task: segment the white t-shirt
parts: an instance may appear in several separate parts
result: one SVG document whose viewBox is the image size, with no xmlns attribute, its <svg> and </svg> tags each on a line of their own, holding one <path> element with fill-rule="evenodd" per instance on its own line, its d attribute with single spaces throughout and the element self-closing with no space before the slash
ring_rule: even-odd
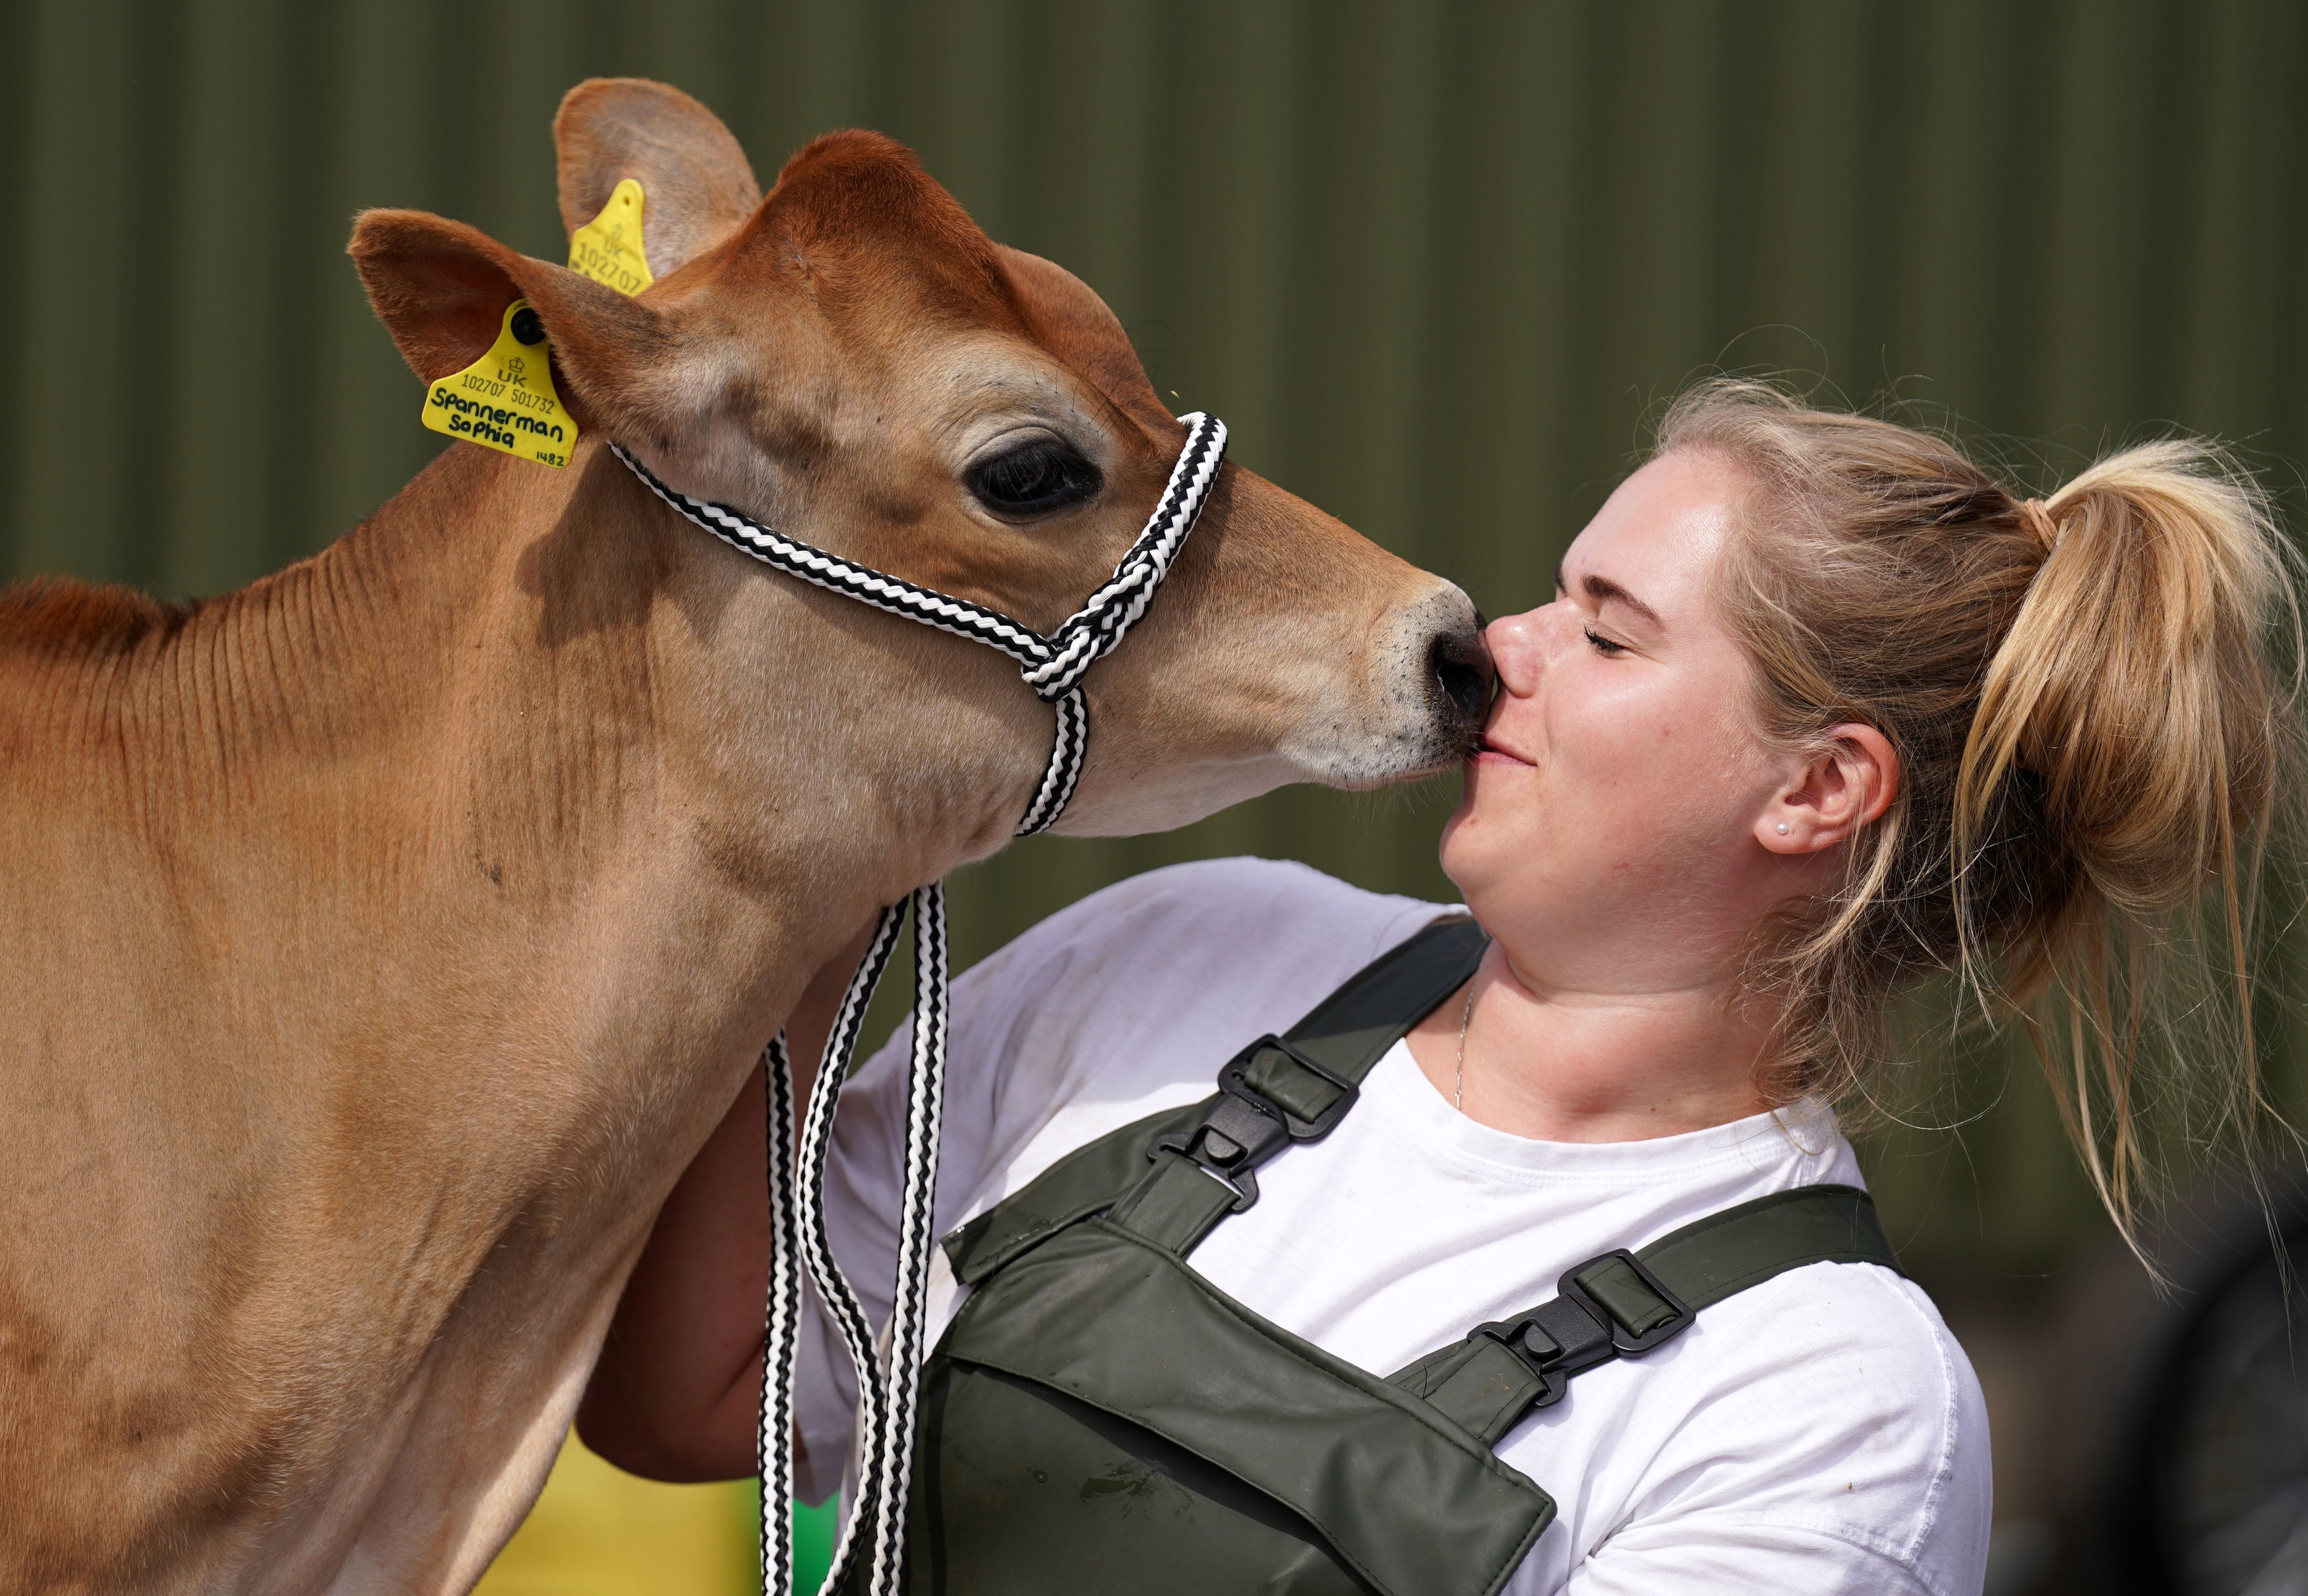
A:
<svg viewBox="0 0 2308 1596">
<path fill-rule="evenodd" d="M 1923 1291 L 1876 1266 L 1820 1264 L 1790 1272 L 1704 1309 L 1692 1329 L 1641 1360 L 1612 1361 L 1577 1377 L 1565 1401 L 1527 1417 L 1495 1450 L 1556 1501 L 1560 1512 L 1505 1589 L 1516 1596 L 1755 1591 L 1784 1596 L 1898 1592 L 1975 1596 L 1984 1579 L 1991 1497 L 1986 1415 L 1971 1367 Z M 1190 1256 L 1193 1267 L 1253 1311 L 1364 1369 L 1383 1375 L 1489 1321 L 1546 1301 L 1564 1269 L 1609 1248 L 1639 1247 L 1703 1214 L 1774 1190 L 1862 1178 L 1829 1110 L 1816 1104 L 1658 1140 L 1597 1145 L 1529 1141 L 1459 1115 L 1399 1044 L 1374 1068 L 1356 1106 L 1324 1142 L 1286 1150 L 1260 1171 L 1261 1201 L 1222 1223 Z M 1071 1150 L 1134 1120 L 1209 1094 L 1219 1068 L 1251 1038 L 1285 1029 L 1349 974 L 1442 912 L 1445 906 L 1365 892 L 1298 865 L 1239 858 L 1161 870 L 1122 883 L 1053 916 L 961 977 L 955 986 L 936 1214 L 939 1234 L 1012 1194 Z M 904 1026 L 844 1089 L 828 1181 L 829 1223 L 835 1249 L 877 1325 L 890 1309 L 908 1031 Z M 831 1495 L 851 1449 L 855 1379 L 822 1312 L 805 1329 L 799 1416 L 811 1498 Z M 939 1267 L 929 1334 L 933 1345 L 958 1305 L 960 1287 Z"/>
</svg>

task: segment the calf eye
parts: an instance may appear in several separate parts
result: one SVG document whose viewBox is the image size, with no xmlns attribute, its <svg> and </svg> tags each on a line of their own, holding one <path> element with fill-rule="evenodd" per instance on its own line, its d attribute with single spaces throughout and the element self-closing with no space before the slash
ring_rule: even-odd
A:
<svg viewBox="0 0 2308 1596">
<path fill-rule="evenodd" d="M 1102 489 L 1102 476 L 1097 466 L 1064 440 L 1045 437 L 1028 442 L 972 465 L 965 476 L 965 486 L 991 512 L 1005 518 L 1036 517 L 1087 502 Z"/>
</svg>

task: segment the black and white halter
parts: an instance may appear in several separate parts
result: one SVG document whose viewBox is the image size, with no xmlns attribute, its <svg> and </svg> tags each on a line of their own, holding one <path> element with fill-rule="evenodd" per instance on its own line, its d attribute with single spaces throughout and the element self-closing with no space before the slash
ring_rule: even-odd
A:
<svg viewBox="0 0 2308 1596">
<path fill-rule="evenodd" d="M 768 1158 L 773 1241 L 758 1446 L 762 1492 L 762 1578 L 765 1593 L 785 1596 L 793 1590 L 794 1409 L 805 1266 L 841 1336 L 858 1378 L 857 1491 L 822 1592 L 833 1592 L 848 1576 L 865 1527 L 873 1530 L 872 1596 L 897 1596 L 926 1323 L 947 1023 L 948 951 L 942 882 L 916 890 L 917 980 L 896 1279 L 886 1357 L 877 1354 L 869 1320 L 828 1244 L 822 1194 L 834 1108 L 868 1004 L 895 947 L 905 905 L 883 909 L 866 954 L 848 986 L 824 1049 L 793 1162 L 795 1093 L 782 1031 L 767 1048 Z M 725 505 L 698 501 L 670 487 L 620 444 L 611 450 L 655 494 L 692 522 L 776 570 L 875 607 L 997 648 L 1017 662 L 1025 682 L 1056 711 L 1053 751 L 1016 834 L 1043 831 L 1060 816 L 1074 792 L 1087 753 L 1088 715 L 1081 679 L 1140 620 L 1202 511 L 1223 460 L 1227 429 L 1216 417 L 1185 415 L 1186 442 L 1147 525 L 1108 580 L 1054 632 L 1043 635 L 997 611 L 866 568 L 776 531 Z"/>
</svg>

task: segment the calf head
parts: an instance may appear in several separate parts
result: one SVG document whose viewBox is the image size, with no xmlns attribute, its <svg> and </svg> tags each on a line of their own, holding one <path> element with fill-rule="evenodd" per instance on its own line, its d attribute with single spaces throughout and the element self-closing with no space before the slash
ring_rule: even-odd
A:
<svg viewBox="0 0 2308 1596">
<path fill-rule="evenodd" d="M 651 287 L 633 299 L 455 223 L 413 212 L 372 211 L 360 219 L 351 249 L 375 304 L 410 364 L 427 381 L 460 369 L 489 348 L 510 299 L 525 296 L 544 321 L 562 399 L 591 438 L 619 441 L 670 485 L 861 562 L 1052 629 L 1109 575 L 1155 505 L 1184 440 L 1113 314 L 1086 286 L 1054 263 L 993 244 L 901 146 L 870 132 L 828 134 L 792 157 L 766 199 L 723 124 L 685 95 L 653 82 L 607 79 L 573 90 L 556 119 L 562 214 L 573 229 L 594 217 L 621 178 L 641 182 Z M 1467 597 L 1244 469 L 1227 466 L 1151 614 L 1085 681 L 1091 725 L 1089 767 L 1058 830 L 1087 835 L 1169 828 L 1293 779 L 1365 787 L 1447 768 L 1472 746 L 1487 698 L 1487 664 Z M 1049 716 L 998 657 L 966 668 L 943 641 L 922 651 L 921 694 L 1003 695 L 995 725 L 1020 811 L 1048 753 Z M 732 585 L 781 581 L 731 553 L 712 556 L 710 579 Z M 903 633 L 908 622 L 861 614 L 856 624 Z M 581 451 L 606 484 L 624 475 L 611 461 Z"/>
</svg>

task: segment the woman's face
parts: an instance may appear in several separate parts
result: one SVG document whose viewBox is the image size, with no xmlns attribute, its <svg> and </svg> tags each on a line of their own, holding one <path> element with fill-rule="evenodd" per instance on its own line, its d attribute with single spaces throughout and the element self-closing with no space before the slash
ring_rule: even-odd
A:
<svg viewBox="0 0 2308 1596">
<path fill-rule="evenodd" d="M 1686 453 L 1654 459 L 1623 483 L 1567 552 L 1552 603 L 1493 622 L 1486 635 L 1501 683 L 1482 749 L 1466 766 L 1464 798 L 1443 834 L 1441 862 L 1472 908 L 1531 979 L 1587 990 L 1652 991 L 1719 982 L 1756 919 L 1803 886 L 1813 850 L 1770 846 L 1787 790 L 1803 785 L 1804 760 L 1766 747 L 1751 723 L 1751 665 L 1713 605 L 1714 577 L 1741 481 L 1730 465 L 1709 454 Z"/>
</svg>

